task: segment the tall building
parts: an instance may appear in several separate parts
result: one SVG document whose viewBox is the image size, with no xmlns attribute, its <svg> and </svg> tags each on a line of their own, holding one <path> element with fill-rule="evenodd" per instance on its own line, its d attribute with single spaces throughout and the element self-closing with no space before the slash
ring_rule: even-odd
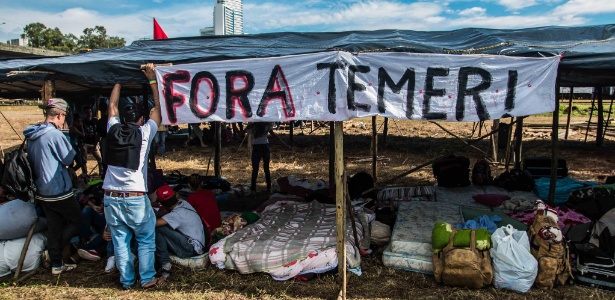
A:
<svg viewBox="0 0 615 300">
<path fill-rule="evenodd" d="M 211 27 L 207 27 L 200 29 L 201 35 L 211 35 L 212 33 L 216 35 L 236 35 L 243 34 L 243 9 L 242 0 L 216 0 L 216 4 L 214 8 L 214 12 L 213 16 L 214 22 L 213 31 Z"/>
</svg>

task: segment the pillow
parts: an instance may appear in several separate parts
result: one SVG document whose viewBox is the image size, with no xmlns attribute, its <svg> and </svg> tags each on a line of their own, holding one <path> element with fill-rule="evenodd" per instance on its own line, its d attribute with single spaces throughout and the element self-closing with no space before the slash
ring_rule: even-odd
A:
<svg viewBox="0 0 615 300">
<path fill-rule="evenodd" d="M 478 194 L 473 196 L 473 199 L 477 202 L 481 204 L 486 205 L 490 207 L 496 207 L 501 205 L 505 200 L 509 200 L 511 197 L 507 195 L 503 194 Z"/>
</svg>

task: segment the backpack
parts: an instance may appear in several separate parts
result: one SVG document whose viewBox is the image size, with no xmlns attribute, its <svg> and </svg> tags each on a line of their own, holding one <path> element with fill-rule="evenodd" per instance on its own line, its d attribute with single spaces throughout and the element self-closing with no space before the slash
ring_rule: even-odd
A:
<svg viewBox="0 0 615 300">
<path fill-rule="evenodd" d="M 501 174 L 494 179 L 495 184 L 508 190 L 528 191 L 532 191 L 535 186 L 535 182 L 531 175 L 528 171 L 519 169 L 512 169 Z"/>
<path fill-rule="evenodd" d="M 557 285 L 564 285 L 570 276 L 572 278 L 571 268 L 569 260 L 569 251 L 566 239 L 562 238 L 562 242 L 550 243 L 541 237 L 539 233 L 543 228 L 549 226 L 559 228 L 557 222 L 551 217 L 537 213 L 534 221 L 528 230 L 530 242 L 530 250 L 532 254 L 538 262 L 538 274 L 535 280 L 534 285 L 539 288 L 546 289 L 550 289 Z"/>
<path fill-rule="evenodd" d="M 470 162 L 468 158 L 461 156 L 449 155 L 436 160 L 432 165 L 433 173 L 437 180 L 438 185 L 445 187 L 466 186 L 470 185 L 469 175 L 469 168 Z"/>
<path fill-rule="evenodd" d="M 493 178 L 491 174 L 491 170 L 490 165 L 486 159 L 482 158 L 482 159 L 477 160 L 472 169 L 472 174 L 471 176 L 472 184 L 477 185 L 488 185 L 493 183 Z"/>
<path fill-rule="evenodd" d="M 449 286 L 468 287 L 466 288 L 478 289 L 492 284 L 493 278 L 493 270 L 489 251 L 480 251 L 476 249 L 476 230 L 471 230 L 470 247 L 453 247 L 456 230 L 453 230 L 448 244 L 443 250 L 433 255 L 432 259 L 434 268 L 434 273 L 435 281 Z"/>
<path fill-rule="evenodd" d="M 34 198 L 34 195 L 36 188 L 33 177 L 33 173 L 27 158 L 27 154 L 24 148 L 27 140 L 24 140 L 20 148 L 5 154 L 4 159 L 4 171 L 1 180 L 1 184 L 4 189 L 15 197 L 24 201 L 29 201 Z"/>
</svg>

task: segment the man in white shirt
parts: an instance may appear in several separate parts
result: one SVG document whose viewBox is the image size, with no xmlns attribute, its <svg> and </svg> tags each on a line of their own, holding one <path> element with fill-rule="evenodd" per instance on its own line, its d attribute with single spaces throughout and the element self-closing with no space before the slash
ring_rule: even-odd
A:
<svg viewBox="0 0 615 300">
<path fill-rule="evenodd" d="M 140 283 L 143 288 L 152 288 L 163 282 L 164 278 L 155 278 L 154 262 L 155 242 L 155 216 L 149 199 L 146 194 L 147 159 L 151 144 L 161 120 L 159 97 L 153 64 L 147 64 L 144 72 L 151 86 L 155 106 L 148 121 L 144 124 L 141 103 L 129 104 L 124 107 L 121 121 L 118 106 L 121 85 L 116 84 L 111 94 L 108 112 L 107 134 L 105 162 L 108 166 L 103 185 L 104 193 L 104 209 L 106 222 L 114 243 L 116 265 L 120 273 L 120 281 L 125 290 L 132 288 L 136 282 L 134 261 L 131 259 L 130 242 L 134 235 L 137 242 L 139 266 Z"/>
</svg>

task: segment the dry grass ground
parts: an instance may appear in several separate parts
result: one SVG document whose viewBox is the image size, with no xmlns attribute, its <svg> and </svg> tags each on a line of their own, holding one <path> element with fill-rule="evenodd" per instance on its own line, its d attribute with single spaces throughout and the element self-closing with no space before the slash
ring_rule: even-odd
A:
<svg viewBox="0 0 615 300">
<path fill-rule="evenodd" d="M 35 275 L 19 287 L 10 287 L 9 277 L 0 280 L 0 299 L 51 299 L 55 298 L 82 299 L 114 298 L 131 299 L 248 299 L 333 299 L 337 296 L 340 280 L 336 274 L 323 275 L 309 282 L 292 281 L 276 282 L 264 274 L 241 275 L 235 272 L 211 269 L 195 272 L 180 269 L 161 290 L 150 292 L 140 290 L 122 291 L 117 290 L 118 274 L 103 274 L 104 262 L 82 262 L 78 269 L 57 278 L 51 276 L 48 269 Z M 548 291 L 533 289 L 525 294 L 487 288 L 477 291 L 446 287 L 436 284 L 431 276 L 391 269 L 383 266 L 381 261 L 382 247 L 376 247 L 371 255 L 362 259 L 363 276 L 349 275 L 348 297 L 354 299 L 575 299 L 583 298 L 614 299 L 615 294 L 599 290 L 576 286 L 569 286 Z M 385 180 L 446 153 L 454 152 L 470 157 L 471 161 L 483 156 L 480 152 L 473 150 L 430 123 L 415 121 L 391 121 L 386 149 L 380 149 L 379 180 Z M 328 179 L 328 129 L 324 128 L 311 133 L 307 128 L 302 136 L 300 128 L 295 130 L 293 150 L 286 150 L 278 145 L 272 145 L 272 178 L 294 174 L 299 177 Z M 571 177 L 582 180 L 602 181 L 608 176 L 615 175 L 614 141 L 609 137 L 601 148 L 596 148 L 593 136 L 584 144 L 585 132 L 573 131 L 569 139 L 560 141 L 558 149 L 561 157 L 567 160 Z M 361 171 L 371 171 L 370 153 L 371 118 L 345 122 L 344 154 L 349 175 Z M 178 170 L 185 174 L 196 173 L 206 174 L 212 148 L 182 147 L 182 140 L 170 139 L 167 146 L 168 156 L 157 163 L 166 172 Z M 238 139 L 222 147 L 222 174 L 233 184 L 248 183 L 250 166 L 247 148 Z M 40 120 L 42 116 L 38 108 L 25 106 L 3 106 L 0 110 L 20 134 L 26 125 Z M 551 147 L 549 131 L 539 132 L 527 129 L 524 135 L 523 156 L 550 156 Z M 410 185 L 433 184 L 435 180 L 429 166 L 399 180 L 395 185 Z M 21 141 L 3 118 L 0 122 L 0 144 L 5 151 L 18 145 Z M 441 123 L 460 137 L 469 138 L 472 134 L 473 123 Z M 232 204 L 239 210 L 259 204 L 253 199 L 240 199 Z M 526 123 L 549 124 L 552 117 L 539 116 L 527 118 Z M 478 148 L 487 151 L 488 141 L 477 143 Z M 288 132 L 278 131 L 282 138 L 288 143 Z M 587 117 L 574 117 L 573 122 L 587 121 Z M 259 191 L 265 189 L 261 172 Z M 90 161 L 89 170 L 94 169 L 95 164 Z M 213 174 L 213 164 L 209 169 L 209 174 Z M 566 123 L 562 115 L 560 123 Z M 379 117 L 378 126 L 383 122 Z M 502 167 L 494 172 L 502 172 Z"/>
</svg>

